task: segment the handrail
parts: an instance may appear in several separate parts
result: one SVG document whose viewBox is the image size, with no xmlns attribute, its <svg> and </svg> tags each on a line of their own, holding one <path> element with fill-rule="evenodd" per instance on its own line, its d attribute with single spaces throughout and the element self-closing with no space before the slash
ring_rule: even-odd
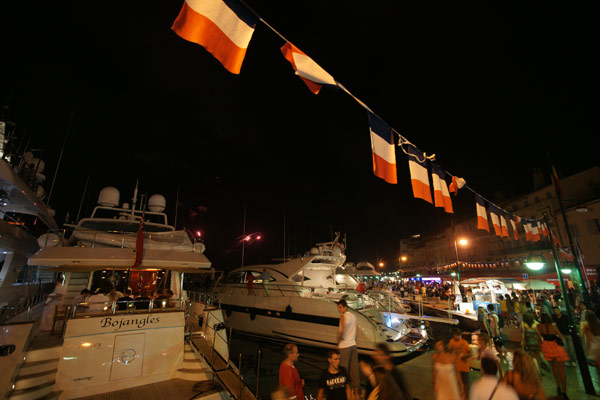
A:
<svg viewBox="0 0 600 400">
<path fill-rule="evenodd" d="M 75 305 L 71 305 L 71 311 L 69 314 L 70 318 L 77 318 L 82 316 L 105 315 L 117 315 L 134 313 L 178 311 L 185 309 L 186 302 L 182 299 L 176 299 L 162 300 L 162 305 L 157 307 L 153 304 L 157 301 L 152 299 L 148 300 L 115 301 L 99 302 L 83 302 Z M 89 310 L 89 305 L 103 305 L 103 310 Z M 118 304 L 125 305 L 125 309 L 119 308 Z M 136 307 L 136 304 L 140 304 L 144 307 Z"/>
</svg>

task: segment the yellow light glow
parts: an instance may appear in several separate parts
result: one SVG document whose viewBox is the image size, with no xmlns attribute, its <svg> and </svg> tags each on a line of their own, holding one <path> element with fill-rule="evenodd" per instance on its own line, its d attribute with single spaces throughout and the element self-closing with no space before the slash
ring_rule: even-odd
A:
<svg viewBox="0 0 600 400">
<path fill-rule="evenodd" d="M 83 344 L 82 342 L 80 346 L 83 347 L 91 347 L 92 345 L 92 344 L 88 342 L 84 342 Z"/>
<path fill-rule="evenodd" d="M 466 246 L 468 244 L 468 240 L 464 238 L 462 238 L 458 240 L 458 243 L 462 246 Z"/>
</svg>

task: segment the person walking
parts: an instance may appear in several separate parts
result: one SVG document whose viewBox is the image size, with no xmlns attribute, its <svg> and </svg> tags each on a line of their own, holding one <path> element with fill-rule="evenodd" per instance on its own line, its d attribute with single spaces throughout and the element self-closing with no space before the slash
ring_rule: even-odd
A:
<svg viewBox="0 0 600 400">
<path fill-rule="evenodd" d="M 264 289 L 267 296 L 270 296 L 269 288 L 271 276 L 267 269 L 265 268 L 264 267 L 261 277 Z"/>
<path fill-rule="evenodd" d="M 358 355 L 356 342 L 357 332 L 357 323 L 356 318 L 352 313 L 348 311 L 348 306 L 346 300 L 342 299 L 337 302 L 337 306 L 340 317 L 337 342 L 338 342 L 338 349 L 340 353 L 340 365 L 346 369 L 350 378 L 350 384 L 351 384 L 355 400 L 358 400 L 359 396 L 358 394 L 360 382 L 359 381 L 359 374 Z"/>
<path fill-rule="evenodd" d="M 346 369 L 340 366 L 340 352 L 334 349 L 327 352 L 328 367 L 320 373 L 317 400 L 352 400 L 352 394 Z"/>
<path fill-rule="evenodd" d="M 523 322 L 521 326 L 521 345 L 524 351 L 526 351 L 537 363 L 538 372 L 541 374 L 542 368 L 541 353 L 540 355 L 541 347 L 541 341 L 538 336 L 537 329 L 537 322 L 535 321 L 534 314 L 530 312 L 523 313 Z"/>
<path fill-rule="evenodd" d="M 501 379 L 503 376 L 503 371 L 501 367 L 499 358 L 498 358 L 496 353 L 489 347 L 489 335 L 485 332 L 480 332 L 478 336 L 477 359 L 480 363 L 482 358 L 489 358 L 493 360 L 497 365 L 499 373 Z"/>
<path fill-rule="evenodd" d="M 299 356 L 298 347 L 294 344 L 290 343 L 285 345 L 284 350 L 284 354 L 286 357 L 281 363 L 279 371 L 279 386 L 286 387 L 289 395 L 289 400 L 304 400 L 304 391 L 303 393 L 304 380 L 300 378 L 300 376 L 294 365 L 298 360 Z"/>
<path fill-rule="evenodd" d="M 61 306 L 65 292 L 66 291 L 62 283 L 62 279 L 56 279 L 55 282 L 55 287 L 52 293 L 48 295 L 44 304 L 43 312 L 42 317 L 40 323 L 40 331 L 47 332 L 51 331 L 53 325 L 57 306 Z"/>
<path fill-rule="evenodd" d="M 551 363 L 554 378 L 557 385 L 557 394 L 564 399 L 568 399 L 566 392 L 566 380 L 564 368 L 564 362 L 570 360 L 563 346 L 565 340 L 555 324 L 553 324 L 550 316 L 546 313 L 542 313 L 541 318 L 541 322 L 537 328 L 539 341 L 540 339 L 542 343 L 542 353 L 545 359 Z"/>
<path fill-rule="evenodd" d="M 461 377 L 463 388 L 465 393 L 468 393 L 469 383 L 469 375 L 470 369 L 469 360 L 471 359 L 472 353 L 471 349 L 467 341 L 462 338 L 460 329 L 455 327 L 451 329 L 452 337 L 448 343 L 448 351 L 456 356 L 456 367 Z"/>
<path fill-rule="evenodd" d="M 587 323 L 584 327 L 582 332 L 582 336 L 585 340 L 587 355 L 587 357 L 594 361 L 598 370 L 600 376 L 600 322 L 597 316 L 591 311 L 587 311 L 586 315 L 586 319 Z"/>
<path fill-rule="evenodd" d="M 432 356 L 433 364 L 433 387 L 435 400 L 460 400 L 464 398 L 464 393 L 462 389 L 462 385 L 456 367 L 456 355 L 449 352 L 447 346 L 447 339 L 440 339 L 434 344 L 435 351 Z"/>
<path fill-rule="evenodd" d="M 575 362 L 576 358 L 574 350 L 574 346 L 570 332 L 568 318 L 563 314 L 558 306 L 553 307 L 553 313 L 552 318 L 558 329 L 564 338 L 564 346 L 571 361 L 566 362 L 565 365 L 569 367 L 576 366 Z"/>
<path fill-rule="evenodd" d="M 497 375 L 497 366 L 491 358 L 484 357 L 481 364 L 481 368 L 483 376 L 472 384 L 469 394 L 469 400 L 519 400 L 519 396 L 515 390 L 504 382 L 498 380 Z"/>
<path fill-rule="evenodd" d="M 489 316 L 490 335 L 493 341 L 495 347 L 501 358 L 505 358 L 505 353 L 503 341 L 501 331 L 500 320 L 497 313 L 494 310 L 493 304 L 488 304 L 487 308 Z"/>
<path fill-rule="evenodd" d="M 543 388 L 541 379 L 538 371 L 534 364 L 533 360 L 527 353 L 522 350 L 517 350 L 514 352 L 513 363 L 513 369 L 507 372 L 502 380 L 512 387 L 513 387 L 521 399 L 530 399 L 545 400 L 546 398 Z"/>
</svg>

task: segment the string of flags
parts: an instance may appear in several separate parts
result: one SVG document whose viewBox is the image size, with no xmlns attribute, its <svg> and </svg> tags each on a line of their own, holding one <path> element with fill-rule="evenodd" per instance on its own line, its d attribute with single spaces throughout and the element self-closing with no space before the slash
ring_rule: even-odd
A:
<svg viewBox="0 0 600 400">
<path fill-rule="evenodd" d="M 285 43 L 280 49 L 283 56 L 291 65 L 295 73 L 306 85 L 311 92 L 317 95 L 324 86 L 336 87 L 349 95 L 367 111 L 370 131 L 374 175 L 391 184 L 398 184 L 397 177 L 396 147 L 400 148 L 408 157 L 413 196 L 428 202 L 438 208 L 443 208 L 446 213 L 454 213 L 450 193 L 457 195 L 460 189 L 465 188 L 474 194 L 478 229 L 490 232 L 490 221 L 494 233 L 497 237 L 510 239 L 509 226 L 514 240 L 519 240 L 518 228 L 522 226 L 526 241 L 536 242 L 551 235 L 558 248 L 563 248 L 542 220 L 525 219 L 514 215 L 486 199 L 468 186 L 466 180 L 448 172 L 435 162 L 435 154 L 427 155 L 394 129 L 370 109 L 366 104 L 351 93 L 338 81 L 304 52 L 290 42 L 249 7 L 239 0 L 185 0 L 181 10 L 172 26 L 172 30 L 181 38 L 201 45 L 219 61 L 225 69 L 234 74 L 240 73 L 245 54 L 257 24 L 261 22 L 282 39 Z M 553 180 L 556 190 L 560 190 L 557 173 L 553 168 Z M 446 178 L 451 178 L 449 187 Z M 430 183 L 430 169 L 432 185 Z"/>
</svg>

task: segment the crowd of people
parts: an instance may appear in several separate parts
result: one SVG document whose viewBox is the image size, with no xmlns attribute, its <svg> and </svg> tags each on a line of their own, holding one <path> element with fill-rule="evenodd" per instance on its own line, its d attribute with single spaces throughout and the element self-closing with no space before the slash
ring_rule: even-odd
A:
<svg viewBox="0 0 600 400">
<path fill-rule="evenodd" d="M 576 329 L 582 339 L 587 358 L 600 367 L 600 325 L 597 313 L 599 308 L 594 305 L 594 311 L 589 310 L 574 291 L 570 291 L 569 298 L 564 302 L 560 291 L 527 291 L 513 291 L 497 298 L 499 307 L 492 304 L 478 309 L 479 332 L 473 337 L 474 351 L 459 329 L 453 327 L 450 338 L 441 338 L 435 342 L 432 356 L 433 392 L 435 400 L 539 399 L 569 399 L 564 367 L 576 367 L 576 360 L 571 334 L 571 329 Z M 327 351 L 328 367 L 320 374 L 317 399 L 373 400 L 380 399 L 412 399 L 401 374 L 392 361 L 385 343 L 380 344 L 372 357 L 372 364 L 361 361 L 357 370 L 356 337 L 356 322 L 351 313 L 347 312 L 347 305 L 342 299 L 338 305 L 340 316 L 338 349 Z M 453 301 L 458 295 L 464 303 L 474 300 L 472 291 L 465 287 L 460 287 L 460 294 L 448 283 L 397 282 L 377 283 L 378 287 L 394 291 L 402 296 L 417 295 Z M 280 369 L 280 386 L 272 395 L 273 399 L 303 399 L 303 380 L 293 366 L 299 355 L 297 346 L 289 343 L 285 348 L 286 357 Z M 503 332 L 508 325 L 520 332 L 520 343 L 514 343 L 508 351 L 504 341 L 507 336 Z M 542 376 L 550 372 L 556 384 L 556 395 L 547 398 L 542 382 Z M 572 328 L 566 315 L 566 307 L 570 307 L 577 324 Z M 480 366 L 480 375 L 473 381 L 472 363 L 474 359 Z M 593 304 L 598 304 L 598 287 L 593 284 L 591 293 Z M 372 390 L 360 386 L 358 369 Z M 369 282 L 361 282 L 360 293 L 373 287 Z"/>
</svg>

